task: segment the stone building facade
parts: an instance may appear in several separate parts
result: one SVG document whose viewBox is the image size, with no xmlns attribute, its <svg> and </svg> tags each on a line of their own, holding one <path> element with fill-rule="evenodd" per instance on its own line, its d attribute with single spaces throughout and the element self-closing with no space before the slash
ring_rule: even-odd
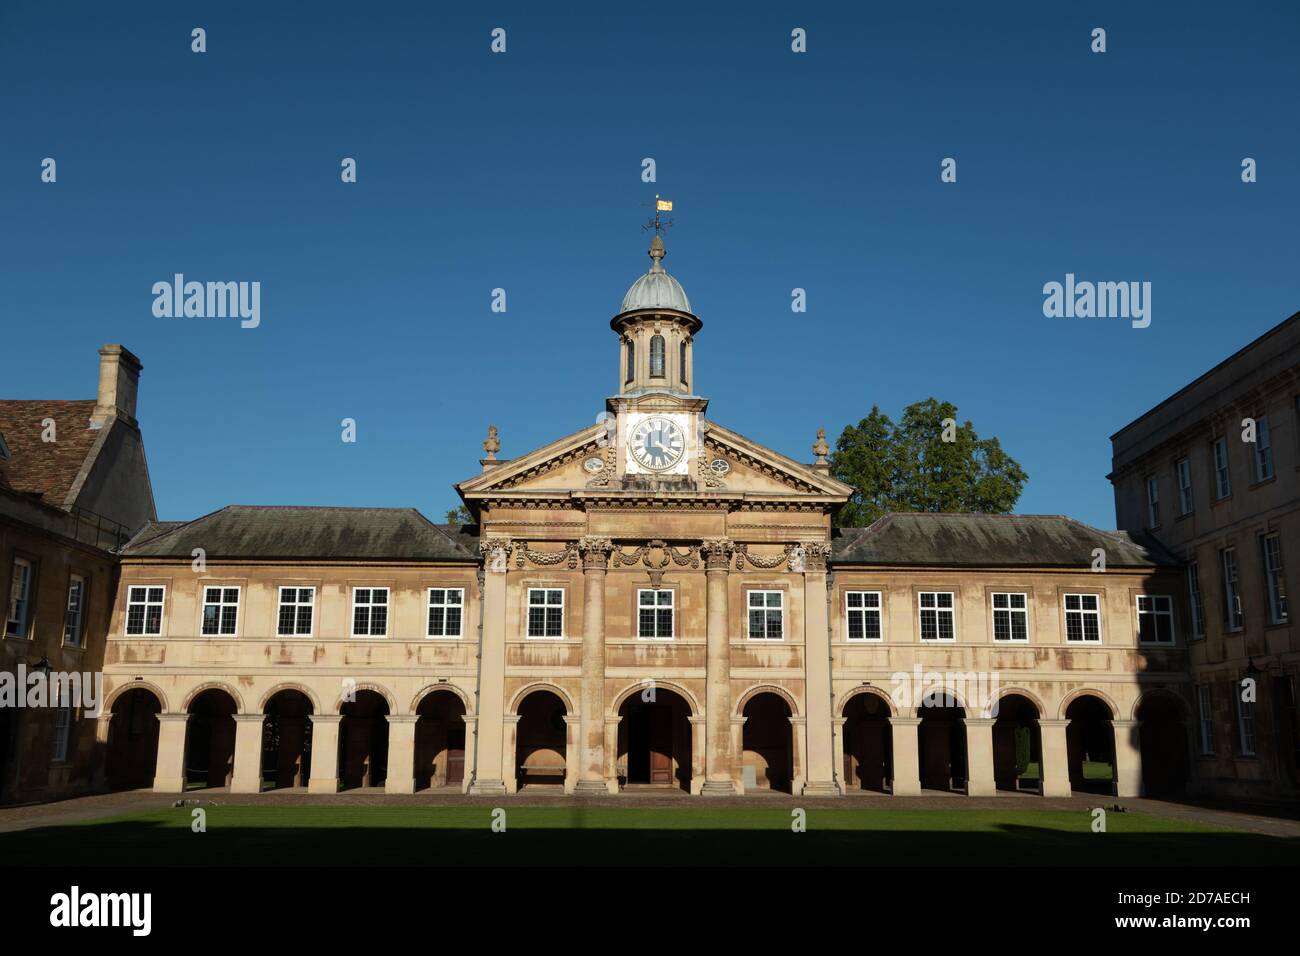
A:
<svg viewBox="0 0 1300 956">
<path fill-rule="evenodd" d="M 1086 788 L 1124 796 L 1176 786 L 1188 753 L 1187 607 L 1178 560 L 1142 535 L 1100 531 L 1060 516 L 888 515 L 870 528 L 835 530 L 831 516 L 853 491 L 830 475 L 821 434 L 811 462 L 796 462 L 706 417 L 709 402 L 696 391 L 695 345 L 703 327 L 679 283 L 663 269 L 664 246 L 656 236 L 649 271 L 634 283 L 612 321 L 619 379 L 604 420 L 509 460 L 491 428 L 479 472 L 456 487 L 475 523 L 437 526 L 410 510 L 229 507 L 190 522 L 149 523 L 124 549 L 105 662 L 109 707 L 100 734 L 112 783 L 171 791 L 208 784 L 248 793 L 275 786 L 304 786 L 315 792 L 379 785 L 394 793 L 439 786 L 490 794 L 548 785 L 573 793 L 613 794 L 629 787 L 663 786 L 707 796 L 773 788 L 799 793 L 1033 790 L 1051 796 Z"/>
<path fill-rule="evenodd" d="M 1300 677 L 1300 631 L 1288 609 L 1288 580 L 1293 581 L 1300 548 L 1300 317 L 1297 313 L 1198 378 L 1112 436 L 1114 493 L 1119 527 L 1156 538 L 1186 564 L 1184 590 L 1190 594 L 1191 627 L 1186 634 L 1192 684 L 1192 781 L 1197 789 L 1211 794 L 1295 797 L 1300 794 L 1300 717 L 1297 712 L 1297 682 Z"/>
<path fill-rule="evenodd" d="M 94 788 L 105 755 L 97 748 L 96 721 L 77 706 L 59 707 L 49 694 L 29 697 L 29 691 L 48 674 L 92 675 L 101 673 L 110 613 L 117 595 L 117 549 L 155 513 L 143 443 L 135 413 L 140 362 L 120 345 L 105 345 L 100 351 L 98 396 L 88 400 L 0 400 L 0 601 L 7 612 L 0 640 L 0 801 L 12 802 L 59 798 Z"/>
</svg>

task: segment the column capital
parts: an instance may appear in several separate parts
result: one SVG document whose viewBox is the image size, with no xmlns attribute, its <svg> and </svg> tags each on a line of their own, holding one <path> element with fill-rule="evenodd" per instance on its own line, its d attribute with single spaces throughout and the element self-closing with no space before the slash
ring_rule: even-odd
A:
<svg viewBox="0 0 1300 956">
<path fill-rule="evenodd" d="M 160 713 L 154 716 L 162 723 L 182 723 L 188 720 L 190 715 L 187 713 Z"/>
<path fill-rule="evenodd" d="M 988 717 L 967 717 L 963 719 L 967 726 L 980 727 L 992 727 L 996 722 L 996 718 Z"/>
<path fill-rule="evenodd" d="M 498 573 L 503 574 L 507 572 L 510 554 L 514 544 L 509 536 L 488 536 L 480 538 L 479 545 L 480 554 L 483 558 L 485 570 L 491 573 Z"/>
<path fill-rule="evenodd" d="M 1138 720 L 1111 720 L 1110 723 L 1113 728 L 1123 730 L 1142 726 L 1142 721 Z"/>
<path fill-rule="evenodd" d="M 921 722 L 922 718 L 914 717 L 891 717 L 889 719 L 889 723 L 894 726 L 911 727 L 918 727 Z"/>
<path fill-rule="evenodd" d="M 595 570 L 606 571 L 614 545 L 611 539 L 607 537 L 595 536 L 584 536 L 578 540 L 577 546 L 582 558 L 584 570 Z"/>
<path fill-rule="evenodd" d="M 389 714 L 384 716 L 389 724 L 415 724 L 419 718 L 419 714 L 407 714 L 397 715 Z"/>
<path fill-rule="evenodd" d="M 309 718 L 312 724 L 318 723 L 325 724 L 336 724 L 340 722 L 342 718 L 342 714 L 309 714 Z"/>
<path fill-rule="evenodd" d="M 238 723 L 243 722 L 253 723 L 254 722 L 260 723 L 265 720 L 265 714 L 238 714 L 232 715 L 233 719 Z"/>
<path fill-rule="evenodd" d="M 1064 729 L 1072 722 L 1068 719 L 1057 719 L 1039 718 L 1037 721 L 1039 728 L 1057 728 Z"/>
<path fill-rule="evenodd" d="M 701 549 L 705 558 L 706 570 L 715 571 L 726 571 L 737 546 L 733 540 L 726 538 L 709 538 L 702 541 Z"/>
</svg>

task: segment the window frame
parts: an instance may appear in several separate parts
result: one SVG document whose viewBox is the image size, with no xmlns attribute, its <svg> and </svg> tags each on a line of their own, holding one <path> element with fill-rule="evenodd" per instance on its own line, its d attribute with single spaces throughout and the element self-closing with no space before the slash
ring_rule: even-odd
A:
<svg viewBox="0 0 1300 956">
<path fill-rule="evenodd" d="M 199 633 L 200 638 L 235 638 L 239 636 L 240 613 L 242 605 L 242 587 L 238 585 L 229 585 L 200 582 L 201 592 L 199 606 L 200 610 Z M 226 599 L 226 592 L 231 590 L 236 591 L 236 598 L 233 606 L 235 610 L 233 628 L 229 633 L 221 630 L 223 615 L 218 614 L 218 630 L 211 633 L 205 630 L 207 619 L 207 607 L 215 606 L 223 610 L 231 605 Z M 208 600 L 208 590 L 220 591 L 220 600 L 214 603 Z"/>
<path fill-rule="evenodd" d="M 462 586 L 443 586 L 431 585 L 426 588 L 425 616 L 426 630 L 426 639 L 435 640 L 460 640 L 464 638 L 465 622 L 465 598 L 466 588 Z M 432 631 L 431 613 L 434 608 L 440 608 L 444 611 L 442 633 L 436 634 Z M 458 626 L 455 634 L 448 633 L 447 621 L 449 609 L 458 610 Z M 457 592 L 460 596 L 460 603 L 453 604 L 446 599 L 449 592 Z M 439 604 L 433 603 L 433 594 L 436 590 L 444 593 L 443 601 Z"/>
<path fill-rule="evenodd" d="M 1285 565 L 1280 532 L 1265 532 L 1260 536 L 1261 546 L 1261 562 L 1265 589 L 1266 623 L 1270 625 L 1284 625 L 1290 622 L 1285 577 Z M 1276 567 L 1270 558 L 1269 543 L 1275 543 L 1274 555 Z"/>
<path fill-rule="evenodd" d="M 89 586 L 89 576 L 73 570 L 69 575 L 69 580 L 64 605 L 64 618 L 62 642 L 63 646 L 78 649 L 84 649 L 84 644 L 87 597 Z M 74 640 L 69 640 L 70 615 L 74 614 L 71 606 L 73 589 L 75 584 L 80 584 L 79 597 L 79 604 L 76 610 L 76 628 Z"/>
<path fill-rule="evenodd" d="M 1223 436 L 1213 440 L 1211 444 L 1211 461 L 1214 478 L 1214 496 L 1216 501 L 1226 500 L 1232 495 L 1230 465 L 1227 438 Z M 1222 462 L 1220 463 L 1220 453 L 1222 453 Z"/>
<path fill-rule="evenodd" d="M 1214 727 L 1211 686 L 1207 684 L 1197 684 L 1195 688 L 1198 722 L 1198 739 L 1199 755 L 1203 757 L 1214 757 Z"/>
<path fill-rule="evenodd" d="M 1148 529 L 1156 529 L 1160 527 L 1160 507 L 1158 477 L 1153 474 L 1146 478 L 1146 488 Z"/>
<path fill-rule="evenodd" d="M 1179 499 L 1180 517 L 1184 517 L 1193 513 L 1195 509 L 1193 484 L 1189 457 L 1185 455 L 1175 460 L 1175 473 Z"/>
<path fill-rule="evenodd" d="M 276 584 L 277 591 L 275 633 L 276 638 L 282 638 L 311 637 L 315 634 L 317 622 L 318 589 L 313 585 Z M 310 608 L 310 625 L 306 633 L 301 633 L 297 630 L 298 624 L 298 615 L 295 609 L 294 620 L 294 627 L 292 633 L 285 633 L 281 631 L 281 622 L 283 610 L 286 606 L 298 609 L 305 607 Z M 298 593 L 309 590 L 312 594 L 311 602 L 305 603 L 298 599 Z M 296 592 L 294 601 L 287 604 L 284 600 L 284 594 L 285 590 L 292 590 Z"/>
<path fill-rule="evenodd" d="M 785 591 L 781 589 L 763 588 L 747 588 L 745 592 L 746 632 L 747 640 L 769 643 L 774 642 L 784 642 L 786 637 L 785 618 L 786 610 Z M 770 615 L 774 610 L 780 613 L 780 632 L 778 637 L 771 637 L 767 634 Z M 753 611 L 761 611 L 764 615 L 764 635 L 757 637 L 753 636 Z M 757 594 L 765 595 L 763 607 L 753 607 L 750 602 L 753 596 Z M 780 603 L 775 609 L 767 604 L 767 595 L 778 595 Z"/>
<path fill-rule="evenodd" d="M 1236 549 L 1234 545 L 1219 549 L 1221 578 L 1224 598 L 1222 622 L 1226 631 L 1234 633 L 1244 630 L 1244 607 L 1241 599 L 1240 578 L 1240 566 L 1236 558 Z M 1229 576 L 1229 562 L 1231 563 L 1232 572 Z"/>
<path fill-rule="evenodd" d="M 525 596 L 525 639 L 530 640 L 566 640 L 567 587 L 562 586 L 544 586 L 527 586 Z M 532 615 L 531 609 L 535 607 L 542 608 L 548 612 L 553 608 L 558 608 L 560 625 L 560 634 L 532 634 Z M 540 592 L 545 596 L 542 604 L 533 604 L 532 599 L 533 592 Z M 551 604 L 548 591 L 560 593 L 559 605 Z M 543 630 L 545 632 L 549 614 L 543 613 Z"/>
<path fill-rule="evenodd" d="M 140 638 L 163 637 L 166 627 L 166 607 L 168 584 L 127 584 L 126 599 L 123 618 L 123 637 L 128 638 Z M 144 608 L 141 633 L 134 634 L 129 631 L 130 626 L 131 608 L 133 604 L 138 604 Z M 159 610 L 158 615 L 157 632 L 147 631 L 148 617 L 148 609 L 156 605 Z M 162 591 L 162 597 L 156 602 L 148 599 L 148 593 L 155 588 Z M 146 595 L 144 601 L 132 602 L 133 590 L 143 590 Z"/>
<path fill-rule="evenodd" d="M 855 643 L 880 643 L 885 640 L 884 627 L 884 595 L 882 591 L 859 589 L 845 589 L 844 596 L 845 628 L 845 640 Z M 877 604 L 872 608 L 864 604 L 858 607 L 850 607 L 849 602 L 850 595 L 874 596 Z M 877 636 L 873 637 L 867 636 L 866 621 L 868 612 L 874 612 L 877 619 Z M 852 618 L 855 613 L 863 619 L 863 635 L 859 637 L 852 637 Z"/>
<path fill-rule="evenodd" d="M 637 587 L 636 599 L 637 640 L 653 641 L 671 641 L 675 639 L 676 620 L 676 593 L 674 589 L 668 588 L 643 588 Z M 667 594 L 669 598 L 669 603 L 666 608 L 669 615 L 669 632 L 667 636 L 653 635 L 648 636 L 643 631 L 643 623 L 642 612 L 648 610 L 655 612 L 655 631 L 659 629 L 659 613 L 666 609 L 658 603 L 658 594 Z M 648 605 L 642 604 L 642 597 L 647 594 L 656 595 L 655 603 Z"/>
<path fill-rule="evenodd" d="M 989 593 L 991 637 L 994 642 L 1000 644 L 1024 644 L 1030 641 L 1030 616 L 1029 611 L 1030 605 L 1029 592 L 991 590 Z M 1024 599 L 1024 606 L 1020 608 L 1011 607 L 1009 600 L 1006 608 L 996 608 L 996 600 L 997 596 L 1005 596 L 1009 598 L 1018 596 Z M 1008 615 L 1008 630 L 1013 636 L 998 639 L 997 616 L 1000 611 Z M 1016 613 L 1022 614 L 1024 619 L 1024 637 L 1019 638 L 1014 637 L 1014 629 L 1012 621 Z"/>
<path fill-rule="evenodd" d="M 1252 456 L 1254 468 L 1255 483 L 1260 483 L 1272 480 L 1275 476 L 1276 471 L 1271 438 L 1271 428 L 1269 420 L 1269 415 L 1266 413 L 1255 418 L 1256 426 L 1255 439 Z"/>
<path fill-rule="evenodd" d="M 392 589 L 388 586 L 362 585 L 352 585 L 350 624 L 350 637 L 360 639 L 386 639 L 389 635 L 392 610 Z M 384 633 L 373 633 L 374 611 L 377 607 L 384 607 Z M 367 633 L 357 633 L 357 610 L 361 607 L 367 608 Z M 360 605 L 357 599 L 358 591 L 370 592 L 371 599 Z M 373 601 L 373 593 L 382 590 L 385 594 L 385 601 L 382 605 Z"/>
<path fill-rule="evenodd" d="M 6 606 L 6 619 L 3 634 L 4 639 L 21 640 L 33 640 L 32 599 L 35 588 L 36 562 L 20 554 L 15 554 L 10 567 L 9 583 Z M 18 603 L 14 594 L 14 583 L 19 567 L 26 568 L 26 573 L 23 580 L 22 611 L 22 632 L 11 632 L 9 625 L 18 621 L 15 615 Z"/>
<path fill-rule="evenodd" d="M 956 591 L 952 590 L 941 591 L 917 590 L 916 595 L 917 608 L 918 640 L 923 643 L 955 643 L 957 638 L 956 615 Z M 925 638 L 924 615 L 926 610 L 935 612 L 935 630 L 936 636 L 932 638 Z M 939 623 L 941 611 L 947 611 L 951 622 L 951 636 L 946 638 L 942 636 L 942 629 Z M 935 607 L 929 608 L 924 607 L 924 599 L 928 594 L 936 598 Z M 951 600 L 951 604 L 946 608 L 939 605 L 938 599 L 939 595 L 947 595 Z"/>
<path fill-rule="evenodd" d="M 1206 622 L 1203 595 L 1200 585 L 1199 576 L 1199 560 L 1190 560 L 1187 565 L 1189 599 L 1192 621 L 1190 640 L 1203 640 L 1206 636 Z"/>
<path fill-rule="evenodd" d="M 1237 757 L 1257 757 L 1256 744 L 1254 702 L 1243 701 L 1240 691 L 1240 681 L 1235 686 L 1234 695 L 1236 714 L 1238 751 Z"/>
<path fill-rule="evenodd" d="M 71 740 L 71 733 L 74 720 L 73 707 L 69 706 L 60 706 L 55 708 L 55 716 L 54 720 L 50 764 L 65 764 L 69 762 L 69 752 Z"/>
<path fill-rule="evenodd" d="M 648 377 L 652 379 L 667 379 L 666 349 L 666 339 L 661 333 L 655 332 L 650 339 L 648 350 Z"/>
<path fill-rule="evenodd" d="M 1091 646 L 1100 646 L 1105 644 L 1102 616 L 1103 601 L 1101 592 L 1069 591 L 1062 593 L 1061 605 L 1064 643 Z M 1081 600 L 1079 609 L 1070 609 L 1068 605 L 1070 597 L 1091 598 L 1096 602 L 1096 610 L 1083 608 Z M 1080 615 L 1081 624 L 1080 628 L 1082 636 L 1078 638 L 1070 638 L 1069 619 L 1071 614 Z M 1087 629 L 1082 622 L 1090 615 L 1095 617 L 1097 636 L 1094 641 L 1086 637 Z"/>
<path fill-rule="evenodd" d="M 1174 647 L 1177 643 L 1173 598 L 1166 594 L 1135 594 L 1134 606 L 1137 622 L 1136 630 L 1137 642 L 1140 646 L 1157 647 Z M 1157 635 L 1159 630 L 1159 618 L 1164 617 L 1168 619 L 1169 640 L 1143 640 L 1142 635 L 1142 619 L 1145 616 L 1153 617 Z M 1158 601 L 1166 602 L 1166 610 L 1155 610 Z M 1150 609 L 1144 611 L 1141 604 L 1145 599 L 1150 605 Z"/>
</svg>

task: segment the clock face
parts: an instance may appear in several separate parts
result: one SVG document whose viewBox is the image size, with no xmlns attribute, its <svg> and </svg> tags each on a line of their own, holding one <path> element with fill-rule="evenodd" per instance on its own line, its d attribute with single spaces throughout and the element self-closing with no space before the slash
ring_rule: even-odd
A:
<svg viewBox="0 0 1300 956">
<path fill-rule="evenodd" d="M 667 470 L 681 461 L 685 453 L 685 437 L 680 427 L 668 418 L 652 417 L 642 421 L 633 428 L 629 437 L 630 450 L 637 463 L 647 469 L 658 471 Z"/>
</svg>

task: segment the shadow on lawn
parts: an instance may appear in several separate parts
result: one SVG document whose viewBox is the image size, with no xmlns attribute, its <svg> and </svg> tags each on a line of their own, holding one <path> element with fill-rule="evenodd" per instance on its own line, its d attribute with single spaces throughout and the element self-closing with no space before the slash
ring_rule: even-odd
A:
<svg viewBox="0 0 1300 956">
<path fill-rule="evenodd" d="M 58 826 L 0 834 L 0 860 L 7 866 L 265 866 L 344 865 L 348 866 L 585 865 L 860 865 L 905 866 L 1019 865 L 1042 866 L 1243 866 L 1300 864 L 1300 840 L 1247 833 L 1074 832 L 1014 824 L 1001 824 L 992 832 L 815 829 L 796 834 L 784 829 L 577 829 L 517 827 L 495 834 L 489 828 L 303 827 L 214 826 L 197 835 L 186 826 L 165 825 L 157 821 L 121 821 L 90 826 Z"/>
</svg>

